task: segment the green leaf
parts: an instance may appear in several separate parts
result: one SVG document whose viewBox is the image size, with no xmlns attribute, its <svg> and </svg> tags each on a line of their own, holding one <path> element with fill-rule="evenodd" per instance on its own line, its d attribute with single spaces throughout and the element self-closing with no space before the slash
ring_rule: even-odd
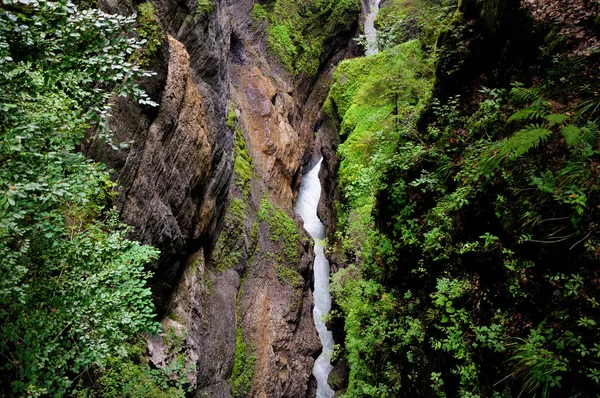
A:
<svg viewBox="0 0 600 398">
<path fill-rule="evenodd" d="M 581 140 L 581 129 L 573 125 L 567 125 L 561 128 L 560 132 L 563 136 L 569 148 L 576 146 Z"/>
<path fill-rule="evenodd" d="M 508 122 L 540 119 L 544 117 L 543 113 L 540 109 L 534 108 L 526 108 L 517 112 L 509 117 Z"/>
<path fill-rule="evenodd" d="M 503 148 L 502 146 L 499 152 L 510 158 L 515 158 L 525 154 L 530 150 L 536 147 L 547 140 L 552 134 L 553 132 L 539 125 L 532 124 L 517 132 L 504 143 Z"/>
<path fill-rule="evenodd" d="M 563 114 L 548 114 L 550 115 L 545 115 L 544 118 L 549 122 L 551 126 L 562 123 L 568 119 L 568 116 Z"/>
</svg>

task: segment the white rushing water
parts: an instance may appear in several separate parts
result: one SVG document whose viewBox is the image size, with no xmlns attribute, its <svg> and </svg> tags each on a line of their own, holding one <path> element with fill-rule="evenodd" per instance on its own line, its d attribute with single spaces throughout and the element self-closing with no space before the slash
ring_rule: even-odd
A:
<svg viewBox="0 0 600 398">
<path fill-rule="evenodd" d="M 362 0 L 362 11 L 365 16 L 364 29 L 364 33 L 366 37 L 366 50 L 365 54 L 368 55 L 374 54 L 378 52 L 378 48 L 376 38 L 376 30 L 374 24 L 375 19 L 378 13 L 380 0 Z"/>
<path fill-rule="evenodd" d="M 305 229 L 315 241 L 314 282 L 314 300 L 313 319 L 324 350 L 314 363 L 313 374 L 317 381 L 317 398 L 333 398 L 334 392 L 327 383 L 328 376 L 332 368 L 330 361 L 334 343 L 332 333 L 327 328 L 321 317 L 330 311 L 331 305 L 331 297 L 329 291 L 329 281 L 330 269 L 328 260 L 324 256 L 322 241 L 325 237 L 325 227 L 317 217 L 317 208 L 321 192 L 321 187 L 318 174 L 322 162 L 322 158 L 310 171 L 303 176 L 295 210 L 303 219 Z"/>
</svg>

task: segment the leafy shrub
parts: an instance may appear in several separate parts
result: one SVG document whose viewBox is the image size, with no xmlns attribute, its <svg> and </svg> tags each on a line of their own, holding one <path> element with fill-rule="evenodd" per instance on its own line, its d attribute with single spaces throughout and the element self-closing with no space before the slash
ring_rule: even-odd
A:
<svg viewBox="0 0 600 398">
<path fill-rule="evenodd" d="M 157 332 L 158 326 L 153 320 L 153 308 L 144 265 L 159 255 L 155 249 L 126 239 L 128 228 L 118 221 L 116 211 L 110 210 L 113 184 L 103 166 L 86 159 L 77 150 L 86 129 L 95 126 L 97 135 L 115 146 L 106 125 L 111 95 L 132 96 L 142 104 L 156 105 L 134 84 L 137 79 L 150 75 L 127 61 L 127 57 L 139 49 L 139 43 L 127 38 L 133 31 L 135 18 L 105 14 L 97 10 L 79 11 L 72 3 L 40 0 L 27 5 L 9 0 L 10 7 L 0 7 L 0 83 L 4 88 L 0 94 L 0 216 L 0 347 L 3 378 L 0 387 L 6 389 L 10 383 L 14 394 L 64 395 L 78 378 L 93 367 L 104 368 L 115 358 L 126 358 L 130 337 L 143 332 Z"/>
</svg>

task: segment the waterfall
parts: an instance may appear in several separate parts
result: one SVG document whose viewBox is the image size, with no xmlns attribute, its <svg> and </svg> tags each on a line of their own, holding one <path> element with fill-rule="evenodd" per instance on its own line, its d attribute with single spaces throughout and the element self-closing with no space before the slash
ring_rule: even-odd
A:
<svg viewBox="0 0 600 398">
<path fill-rule="evenodd" d="M 374 24 L 375 19 L 378 13 L 380 0 L 362 0 L 362 11 L 365 16 L 364 29 L 364 33 L 366 37 L 366 50 L 365 54 L 368 55 L 374 54 L 378 52 L 378 49 L 376 37 L 376 30 Z"/>
<path fill-rule="evenodd" d="M 329 263 L 324 254 L 324 250 L 322 241 L 325 237 L 325 227 L 317 217 L 317 208 L 321 192 L 321 187 L 318 175 L 322 161 L 322 157 L 317 164 L 307 173 L 303 177 L 295 209 L 296 213 L 302 217 L 305 229 L 315 241 L 314 282 L 314 300 L 313 319 L 324 350 L 314 363 L 313 374 L 317 381 L 317 398 L 330 398 L 334 397 L 334 392 L 328 385 L 328 376 L 332 368 L 330 361 L 334 343 L 332 333 L 327 328 L 321 317 L 330 311 L 331 305 L 331 297 L 329 291 L 329 276 L 330 272 Z"/>
</svg>

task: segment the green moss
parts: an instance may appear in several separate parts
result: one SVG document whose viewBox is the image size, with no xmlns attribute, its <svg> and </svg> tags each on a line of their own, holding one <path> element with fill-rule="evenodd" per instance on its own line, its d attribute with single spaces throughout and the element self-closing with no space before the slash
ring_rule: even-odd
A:
<svg viewBox="0 0 600 398">
<path fill-rule="evenodd" d="M 165 38 L 156 18 L 154 6 L 149 1 L 138 5 L 139 16 L 138 14 L 138 35 L 140 39 L 147 40 L 143 48 L 139 62 L 142 67 L 147 67 L 156 54 L 160 45 Z"/>
<path fill-rule="evenodd" d="M 253 7 L 251 15 L 252 15 L 253 22 L 258 24 L 258 23 L 262 22 L 267 19 L 268 15 L 267 10 L 261 4 L 257 3 L 255 3 Z"/>
<path fill-rule="evenodd" d="M 261 206 L 259 210 L 259 221 L 265 222 L 269 227 L 271 241 L 282 244 L 282 250 L 284 258 L 291 264 L 298 264 L 300 257 L 298 250 L 299 235 L 295 223 L 285 212 L 278 208 L 274 207 L 268 199 L 263 198 L 261 202 Z"/>
<path fill-rule="evenodd" d="M 584 371 L 576 351 L 595 344 L 596 315 L 597 298 L 587 307 L 589 283 L 596 278 L 600 242 L 584 234 L 597 215 L 598 197 L 591 199 L 600 189 L 589 167 L 598 157 L 598 125 L 561 112 L 566 101 L 556 101 L 557 97 L 572 95 L 586 83 L 570 75 L 584 70 L 573 56 L 564 65 L 557 56 L 541 85 L 552 88 L 552 101 L 542 99 L 539 91 L 515 87 L 509 102 L 507 87 L 486 88 L 469 85 L 460 91 L 465 97 L 431 98 L 433 60 L 424 54 L 422 43 L 413 40 L 373 56 L 343 62 L 338 68 L 326 109 L 340 121 L 343 141 L 338 150 L 341 162 L 339 172 L 341 197 L 336 245 L 350 266 L 333 275 L 331 290 L 345 323 L 345 354 L 350 370 L 347 396 L 515 396 L 525 391 L 533 395 L 567 395 L 594 387 L 584 385 Z M 448 51 L 458 51 L 454 24 L 446 30 Z M 587 150 L 577 151 L 576 147 L 584 128 L 590 133 Z M 518 377 L 502 386 L 491 379 L 512 372 Z M 564 248 L 547 239 L 564 230 L 574 235 L 564 234 Z M 461 70 L 457 60 L 449 58 L 449 66 Z M 497 359 L 483 362 L 493 352 Z M 441 81 L 438 92 L 447 88 Z"/>
<path fill-rule="evenodd" d="M 251 247 L 254 247 L 256 251 L 258 248 L 257 244 L 258 242 L 258 228 L 259 226 L 258 222 L 253 222 L 250 232 L 250 237 Z"/>
<path fill-rule="evenodd" d="M 235 129 L 237 122 L 237 115 L 236 110 L 233 106 L 229 111 L 227 115 L 226 125 L 233 131 L 235 131 Z"/>
<path fill-rule="evenodd" d="M 193 274 L 197 275 L 200 270 L 200 266 L 201 262 L 200 259 L 196 259 L 192 261 L 189 267 Z"/>
<path fill-rule="evenodd" d="M 235 141 L 236 157 L 234 167 L 236 186 L 248 196 L 250 188 L 250 181 L 253 170 L 252 160 L 247 151 L 245 139 L 242 130 L 238 127 L 236 130 Z"/>
<path fill-rule="evenodd" d="M 172 312 L 169 314 L 169 318 L 174 321 L 182 324 L 183 320 L 180 315 L 174 312 Z"/>
<path fill-rule="evenodd" d="M 242 326 L 240 321 L 238 318 L 238 325 L 236 335 L 236 343 L 233 369 L 231 378 L 232 394 L 235 397 L 244 397 L 249 393 L 254 375 L 254 369 L 256 360 L 256 356 L 253 351 L 252 347 L 245 343 L 243 336 Z"/>
<path fill-rule="evenodd" d="M 218 271 L 222 271 L 228 269 L 233 268 L 239 264 L 243 256 L 245 248 L 245 222 L 248 209 L 245 203 L 240 198 L 233 198 L 225 216 L 223 232 L 219 235 L 216 246 L 211 257 L 215 264 Z"/>
<path fill-rule="evenodd" d="M 196 11 L 196 15 L 206 15 L 211 13 L 214 7 L 214 6 L 211 0 L 198 0 L 197 5 Z"/>
<path fill-rule="evenodd" d="M 267 39 L 269 47 L 280 61 L 294 74 L 304 74 L 308 76 L 315 76 L 318 71 L 324 43 L 333 36 L 350 30 L 360 11 L 360 0 L 344 0 L 340 1 L 328 0 L 312 0 L 301 2 L 290 0 L 277 0 L 272 3 L 264 6 L 256 4 L 253 9 L 253 20 L 258 22 L 268 18 Z"/>
<path fill-rule="evenodd" d="M 296 289 L 297 288 L 301 288 L 304 284 L 304 280 L 298 271 L 294 269 L 290 268 L 280 265 L 278 265 L 277 268 L 278 274 L 278 278 L 281 282 L 291 286 Z"/>
<path fill-rule="evenodd" d="M 345 194 L 352 209 L 358 209 L 372 204 L 387 166 L 385 159 L 389 159 L 397 149 L 399 126 L 406 125 L 408 121 L 416 119 L 412 115 L 418 114 L 430 97 L 433 83 L 433 60 L 424 54 L 419 42 L 414 40 L 389 49 L 369 57 L 353 59 L 342 62 L 336 71 L 328 99 L 330 112 L 335 109 L 341 122 L 341 134 L 347 138 L 339 147 L 338 151 L 342 159 L 340 165 L 340 186 L 345 190 Z"/>
<path fill-rule="evenodd" d="M 211 297 L 214 292 L 214 287 L 213 282 L 208 273 L 205 273 L 203 276 L 204 289 L 207 295 Z M 206 330 L 208 327 L 208 323 L 205 328 Z M 219 268 L 220 270 L 224 269 L 224 266 L 223 268 Z M 206 318 L 203 320 L 207 322 Z"/>
<path fill-rule="evenodd" d="M 296 41 L 292 39 L 292 33 L 294 28 L 286 24 L 281 25 L 273 25 L 269 27 L 268 36 L 267 40 L 269 47 L 283 64 L 287 66 L 290 70 L 294 70 L 294 62 L 298 55 L 298 50 L 294 43 Z"/>
<path fill-rule="evenodd" d="M 419 39 L 426 46 L 431 46 L 435 45 L 439 31 L 445 24 L 448 17 L 448 7 L 453 2 L 444 0 L 436 2 L 432 2 L 428 0 L 391 0 L 387 6 L 381 8 L 377 16 L 375 23 L 377 30 L 379 49 L 383 50 L 410 40 Z"/>
</svg>

